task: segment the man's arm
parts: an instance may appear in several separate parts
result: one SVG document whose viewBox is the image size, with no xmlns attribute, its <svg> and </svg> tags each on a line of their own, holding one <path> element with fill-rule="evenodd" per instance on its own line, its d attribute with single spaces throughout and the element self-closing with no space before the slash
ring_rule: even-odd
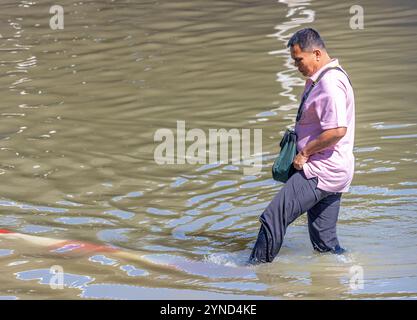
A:
<svg viewBox="0 0 417 320">
<path fill-rule="evenodd" d="M 303 166 L 308 160 L 311 155 L 321 151 L 331 146 L 335 145 L 338 141 L 342 139 L 346 133 L 347 129 L 346 127 L 340 127 L 336 128 L 330 129 L 324 131 L 319 135 L 317 139 L 311 141 L 306 145 L 304 149 L 299 152 L 294 159 L 293 164 L 295 169 L 301 170 Z"/>
</svg>

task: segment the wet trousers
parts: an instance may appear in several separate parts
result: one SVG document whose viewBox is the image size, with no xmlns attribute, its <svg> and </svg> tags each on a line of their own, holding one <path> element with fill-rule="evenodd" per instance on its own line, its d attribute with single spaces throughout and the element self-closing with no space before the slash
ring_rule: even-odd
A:
<svg viewBox="0 0 417 320">
<path fill-rule="evenodd" d="M 308 218 L 308 228 L 311 242 L 314 249 L 320 252 L 325 252 L 330 251 L 337 254 L 345 251 L 339 245 L 336 233 L 336 226 L 342 193 L 337 193 L 325 191 L 317 188 L 318 178 L 307 179 L 303 171 L 301 170 L 293 174 L 284 186 L 272 200 L 260 217 L 261 226 L 259 232 L 256 242 L 249 259 L 249 263 L 255 263 L 272 262 L 277 255 L 282 245 L 285 233 L 287 228 L 291 223 L 305 212 L 307 212 Z"/>
</svg>

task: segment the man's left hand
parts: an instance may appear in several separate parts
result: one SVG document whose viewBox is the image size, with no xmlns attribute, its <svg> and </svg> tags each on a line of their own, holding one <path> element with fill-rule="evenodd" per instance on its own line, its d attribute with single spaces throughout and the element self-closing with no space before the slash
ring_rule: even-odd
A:
<svg viewBox="0 0 417 320">
<path fill-rule="evenodd" d="M 302 154 L 302 151 L 295 156 L 293 163 L 294 168 L 297 170 L 302 170 L 303 165 L 308 161 L 309 157 Z"/>
</svg>

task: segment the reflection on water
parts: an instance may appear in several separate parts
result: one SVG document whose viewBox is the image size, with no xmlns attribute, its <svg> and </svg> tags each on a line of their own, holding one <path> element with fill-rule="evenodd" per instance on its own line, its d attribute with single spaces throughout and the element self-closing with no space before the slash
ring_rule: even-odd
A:
<svg viewBox="0 0 417 320">
<path fill-rule="evenodd" d="M 77 248 L 69 245 L 51 249 L 0 237 L 0 299 L 94 298 L 123 299 L 180 299 L 415 298 L 417 294 L 416 222 L 417 200 L 416 157 L 417 117 L 414 85 L 417 62 L 415 40 L 417 7 L 414 1 L 367 0 L 362 3 L 365 13 L 365 30 L 349 29 L 349 4 L 336 4 L 327 0 L 289 0 L 249 3 L 242 1 L 83 2 L 67 0 L 60 3 L 65 8 L 65 29 L 52 31 L 49 27 L 48 5 L 43 2 L 3 2 L 0 6 L 0 87 L 2 91 L 0 142 L 0 227 L 37 236 L 109 245 L 130 254 L 121 255 L 99 251 L 76 254 Z M 289 228 L 280 256 L 272 264 L 250 267 L 246 262 L 259 228 L 258 217 L 282 185 L 271 180 L 270 170 L 283 130 L 293 124 L 304 80 L 293 65 L 286 43 L 293 32 L 304 26 L 313 26 L 321 32 L 332 57 L 337 57 L 350 75 L 355 89 L 357 130 L 355 139 L 356 173 L 350 193 L 344 195 L 338 228 L 339 238 L 348 251 L 343 257 L 312 252 L 304 216 Z M 263 129 L 262 173 L 244 176 L 245 163 L 158 166 L 154 160 L 154 133 L 161 128 L 175 129 L 180 120 L 207 133 L 210 128 Z M 51 267 L 57 265 L 64 269 L 64 290 L 50 289 Z M 357 265 L 364 269 L 364 288 L 352 288 L 352 268 Z"/>
</svg>

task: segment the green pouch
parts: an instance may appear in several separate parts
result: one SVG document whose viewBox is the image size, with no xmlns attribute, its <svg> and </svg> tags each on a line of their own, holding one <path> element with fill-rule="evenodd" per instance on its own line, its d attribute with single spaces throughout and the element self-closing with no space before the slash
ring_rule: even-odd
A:
<svg viewBox="0 0 417 320">
<path fill-rule="evenodd" d="M 295 131 L 291 129 L 287 129 L 280 143 L 281 150 L 272 167 L 272 175 L 274 180 L 286 183 L 287 181 L 295 171 L 295 169 L 292 164 L 297 152 L 296 145 L 297 141 L 297 137 Z"/>
</svg>

